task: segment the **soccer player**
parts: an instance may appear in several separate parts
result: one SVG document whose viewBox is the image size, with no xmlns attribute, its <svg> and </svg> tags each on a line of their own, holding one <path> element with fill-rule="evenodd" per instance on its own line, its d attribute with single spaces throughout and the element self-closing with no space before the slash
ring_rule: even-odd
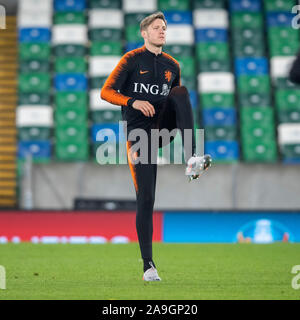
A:
<svg viewBox="0 0 300 320">
<path fill-rule="evenodd" d="M 194 123 L 192 109 L 187 89 L 180 83 L 180 67 L 178 62 L 171 56 L 163 52 L 162 48 L 166 41 L 167 22 L 162 12 L 157 12 L 143 19 L 140 24 L 140 30 L 145 43 L 142 47 L 126 53 L 107 79 L 101 91 L 101 98 L 113 104 L 121 106 L 123 120 L 127 122 L 127 133 L 136 128 L 143 129 L 147 133 L 148 151 L 148 163 L 134 162 L 141 155 L 140 151 L 132 152 L 132 141 L 127 139 L 127 153 L 129 165 L 136 193 L 137 205 L 136 226 L 140 249 L 144 264 L 144 272 L 143 281 L 161 281 L 152 257 L 153 209 L 155 197 L 157 166 L 156 162 L 151 161 L 151 157 L 157 159 L 157 149 L 151 148 L 151 129 L 169 129 L 167 130 L 179 129 L 182 136 L 185 160 L 187 164 L 186 173 L 191 179 L 197 179 L 203 171 L 211 165 L 211 159 L 209 155 L 201 156 L 196 156 L 195 151 Z M 192 134 L 190 143 L 184 143 L 185 129 L 189 129 Z M 159 147 L 165 146 L 160 139 Z M 175 138 L 170 138 L 168 144 Z"/>
</svg>

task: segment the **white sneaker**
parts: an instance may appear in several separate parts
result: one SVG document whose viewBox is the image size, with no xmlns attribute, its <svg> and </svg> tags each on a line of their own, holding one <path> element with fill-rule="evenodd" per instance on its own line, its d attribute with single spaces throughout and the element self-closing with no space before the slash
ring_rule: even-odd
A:
<svg viewBox="0 0 300 320">
<path fill-rule="evenodd" d="M 189 180 L 198 179 L 202 173 L 206 170 L 211 166 L 212 160 L 210 155 L 198 156 L 194 155 L 188 160 L 186 169 L 185 174 L 189 176 Z"/>
<path fill-rule="evenodd" d="M 146 270 L 143 276 L 143 280 L 146 281 L 161 281 L 161 278 L 160 278 L 156 269 L 153 265 L 147 270 Z"/>
</svg>

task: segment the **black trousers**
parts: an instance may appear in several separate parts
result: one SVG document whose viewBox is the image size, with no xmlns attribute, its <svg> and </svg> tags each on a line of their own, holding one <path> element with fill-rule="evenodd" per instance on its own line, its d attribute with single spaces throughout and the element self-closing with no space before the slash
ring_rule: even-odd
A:
<svg viewBox="0 0 300 320">
<path fill-rule="evenodd" d="M 127 151 L 128 161 L 135 188 L 137 204 L 136 227 L 141 253 L 142 259 L 152 259 L 153 216 L 153 210 L 155 199 L 157 168 L 157 164 L 150 161 L 152 151 L 152 159 L 157 159 L 158 148 L 151 148 L 151 133 L 149 129 L 147 133 L 148 141 L 148 163 L 138 163 L 134 164 L 134 159 L 140 155 L 139 152 L 131 152 L 130 149 L 135 142 L 127 141 Z M 193 114 L 188 92 L 184 86 L 179 86 L 172 89 L 163 105 L 159 114 L 151 129 L 166 129 L 171 130 L 176 129 L 180 129 L 184 140 L 184 129 L 192 129 L 192 141 L 190 149 L 183 143 L 185 154 L 186 161 L 195 151 L 195 144 L 194 125 Z M 166 146 L 161 140 L 158 147 Z"/>
</svg>

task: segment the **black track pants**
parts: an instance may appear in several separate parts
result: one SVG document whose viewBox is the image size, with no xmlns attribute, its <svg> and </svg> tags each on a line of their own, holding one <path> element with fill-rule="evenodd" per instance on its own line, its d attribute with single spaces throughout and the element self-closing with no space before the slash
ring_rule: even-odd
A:
<svg viewBox="0 0 300 320">
<path fill-rule="evenodd" d="M 128 161 L 135 188 L 137 204 L 136 227 L 141 253 L 142 259 L 152 259 L 153 216 L 153 210 L 155 198 L 157 167 L 157 163 L 151 163 L 151 153 L 155 153 L 152 156 L 156 161 L 158 148 L 154 151 L 151 147 L 151 133 L 149 129 L 147 132 L 148 142 L 148 163 L 133 163 L 135 158 L 140 156 L 139 152 L 131 152 L 130 149 L 135 142 L 127 141 L 127 149 Z M 176 128 L 181 130 L 184 138 L 184 129 L 192 129 L 192 143 L 188 144 L 191 148 L 187 148 L 184 144 L 185 156 L 186 161 L 195 151 L 194 125 L 192 109 L 187 89 L 184 87 L 174 87 L 171 91 L 163 105 L 157 121 L 153 124 L 152 128 L 161 129 L 165 128 L 171 131 Z"/>
</svg>

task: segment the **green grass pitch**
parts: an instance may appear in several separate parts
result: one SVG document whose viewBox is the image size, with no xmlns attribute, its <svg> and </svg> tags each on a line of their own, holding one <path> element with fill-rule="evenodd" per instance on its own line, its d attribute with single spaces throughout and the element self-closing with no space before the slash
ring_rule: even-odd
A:
<svg viewBox="0 0 300 320">
<path fill-rule="evenodd" d="M 6 271 L 6 290 L 0 290 L 0 299 L 90 299 L 113 300 L 123 299 L 127 300 L 140 299 L 152 300 L 185 299 L 201 300 L 202 299 L 300 299 L 300 291 L 292 288 L 292 280 L 295 275 L 291 273 L 292 266 L 300 264 L 300 244 L 278 243 L 264 245 L 250 244 L 178 244 L 154 243 L 153 249 L 154 259 L 162 281 L 153 283 L 146 283 L 142 281 L 143 269 L 138 243 L 97 245 L 89 244 L 82 245 L 74 244 L 56 244 L 52 245 L 24 243 L 17 244 L 10 243 L 0 245 L 0 265 L 4 266 Z"/>
</svg>

